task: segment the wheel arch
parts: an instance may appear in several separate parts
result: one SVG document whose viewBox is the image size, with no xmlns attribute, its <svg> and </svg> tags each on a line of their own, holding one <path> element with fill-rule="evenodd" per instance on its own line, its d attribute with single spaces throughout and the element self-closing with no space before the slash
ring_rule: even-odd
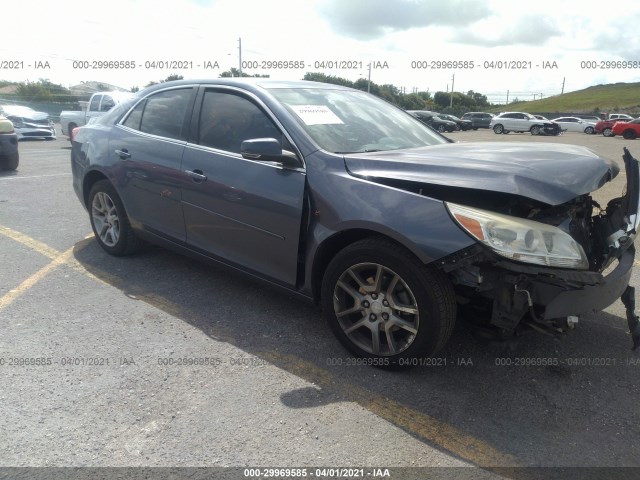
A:
<svg viewBox="0 0 640 480">
<path fill-rule="evenodd" d="M 338 232 L 324 240 L 318 246 L 315 253 L 311 270 L 311 290 L 314 303 L 319 303 L 321 299 L 321 289 L 323 276 L 331 260 L 342 250 L 348 246 L 358 241 L 368 238 L 379 238 L 390 242 L 394 244 L 399 248 L 404 249 L 415 257 L 417 262 L 424 263 L 419 253 L 413 250 L 406 245 L 391 236 L 372 229 L 362 228 L 354 228 Z"/>
<path fill-rule="evenodd" d="M 98 170 L 90 170 L 85 176 L 83 180 L 83 186 L 82 188 L 84 205 L 89 210 L 89 194 L 92 188 L 95 183 L 101 180 L 105 180 L 110 181 L 110 179 L 102 172 Z"/>
</svg>

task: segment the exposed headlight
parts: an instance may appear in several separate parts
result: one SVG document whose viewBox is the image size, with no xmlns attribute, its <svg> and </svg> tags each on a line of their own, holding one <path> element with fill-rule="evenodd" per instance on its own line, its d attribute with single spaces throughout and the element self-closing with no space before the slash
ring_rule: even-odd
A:
<svg viewBox="0 0 640 480">
<path fill-rule="evenodd" d="M 588 269 L 589 263 L 581 246 L 568 234 L 556 227 L 538 222 L 500 214 L 484 210 L 459 205 L 447 202 L 446 205 L 453 217 L 464 230 L 499 254 L 512 260 L 553 267 L 580 269 Z"/>
</svg>

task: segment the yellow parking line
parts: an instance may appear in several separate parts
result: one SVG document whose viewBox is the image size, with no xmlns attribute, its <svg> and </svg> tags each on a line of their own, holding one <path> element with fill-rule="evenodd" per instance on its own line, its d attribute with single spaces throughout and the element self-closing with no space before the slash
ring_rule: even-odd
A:
<svg viewBox="0 0 640 480">
<path fill-rule="evenodd" d="M 62 253 L 51 247 L 22 233 L 5 226 L 0 225 L 0 234 L 13 240 L 47 257 L 53 261 L 28 278 L 17 287 L 0 298 L 0 311 L 7 306 L 33 286 L 51 271 L 61 265 L 66 264 L 75 270 L 100 283 L 106 285 L 107 283 L 87 270 L 82 264 L 72 257 L 73 252 L 76 247 L 75 245 Z M 93 233 L 85 237 L 85 239 L 93 237 Z"/>
<path fill-rule="evenodd" d="M 396 401 L 374 393 L 364 388 L 356 386 L 333 375 L 329 371 L 291 355 L 285 355 L 275 351 L 261 352 L 259 356 L 279 367 L 316 385 L 323 389 L 336 390 L 348 401 L 354 401 L 379 417 L 424 440 L 480 467 L 515 467 L 519 464 L 514 456 L 499 451 L 486 442 L 477 438 L 433 417 L 411 408 Z"/>
<path fill-rule="evenodd" d="M 53 260 L 60 256 L 60 252 L 39 241 L 32 238 L 22 233 L 7 227 L 0 225 L 0 234 L 12 239 Z"/>
<path fill-rule="evenodd" d="M 53 270 L 59 266 L 67 262 L 73 251 L 73 246 L 55 258 L 48 264 L 25 280 L 17 287 L 11 290 L 6 294 L 0 298 L 0 311 L 7 307 L 20 296 L 42 279 Z"/>
</svg>

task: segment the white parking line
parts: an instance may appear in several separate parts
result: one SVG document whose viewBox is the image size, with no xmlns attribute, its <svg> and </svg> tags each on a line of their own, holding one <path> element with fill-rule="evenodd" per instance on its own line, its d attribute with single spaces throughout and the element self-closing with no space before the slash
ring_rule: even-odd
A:
<svg viewBox="0 0 640 480">
<path fill-rule="evenodd" d="M 0 181 L 7 180 L 29 179 L 38 178 L 50 177 L 65 176 L 69 176 L 72 174 L 70 173 L 61 173 L 59 174 L 38 175 L 36 176 L 20 176 L 4 177 L 0 177 Z"/>
</svg>

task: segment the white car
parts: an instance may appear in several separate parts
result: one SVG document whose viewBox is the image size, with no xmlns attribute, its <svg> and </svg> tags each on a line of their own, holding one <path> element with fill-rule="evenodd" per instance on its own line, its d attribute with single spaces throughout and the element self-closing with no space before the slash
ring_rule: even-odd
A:
<svg viewBox="0 0 640 480">
<path fill-rule="evenodd" d="M 26 138 L 33 138 L 56 139 L 56 134 L 54 126 L 46 112 L 39 112 L 25 106 L 9 105 L 0 106 L 0 112 L 13 123 L 18 140 Z"/>
<path fill-rule="evenodd" d="M 563 130 L 570 132 L 579 132 L 588 134 L 592 134 L 595 132 L 595 128 L 596 122 L 594 122 L 576 117 L 560 117 L 550 121 L 555 122 L 559 124 Z"/>
<path fill-rule="evenodd" d="M 547 120 L 541 120 L 528 113 L 522 112 L 503 112 L 491 119 L 490 128 L 497 134 L 506 134 L 510 132 L 516 132 L 518 133 L 529 132 L 533 135 L 548 134 L 557 135 L 560 130 L 558 126 Z"/>
<path fill-rule="evenodd" d="M 608 115 L 608 119 L 611 120 L 615 120 L 626 121 L 624 122 L 630 121 L 634 119 L 634 117 L 630 116 L 631 115 L 614 113 Z"/>
</svg>

